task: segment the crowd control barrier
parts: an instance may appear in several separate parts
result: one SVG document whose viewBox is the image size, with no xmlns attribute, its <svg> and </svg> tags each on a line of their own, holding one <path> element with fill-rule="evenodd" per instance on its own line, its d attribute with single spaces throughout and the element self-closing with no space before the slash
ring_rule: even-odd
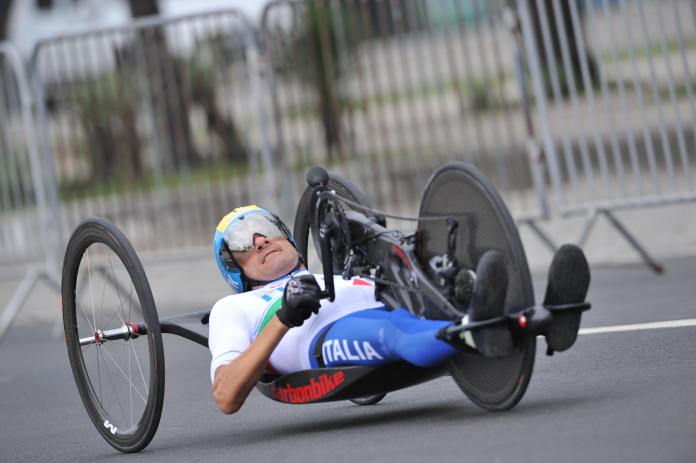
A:
<svg viewBox="0 0 696 463">
<path fill-rule="evenodd" d="M 549 169 L 550 182 L 556 209 L 561 215 L 586 214 L 587 220 L 578 238 L 580 245 L 586 241 L 597 218 L 604 215 L 654 270 L 660 271 L 661 267 L 613 213 L 620 209 L 663 205 L 696 199 L 694 181 L 696 174 L 696 106 L 692 76 L 696 54 L 696 3 L 687 0 L 637 1 L 617 0 L 570 1 L 548 0 L 517 0 L 517 6 L 521 16 L 540 133 Z"/>
</svg>

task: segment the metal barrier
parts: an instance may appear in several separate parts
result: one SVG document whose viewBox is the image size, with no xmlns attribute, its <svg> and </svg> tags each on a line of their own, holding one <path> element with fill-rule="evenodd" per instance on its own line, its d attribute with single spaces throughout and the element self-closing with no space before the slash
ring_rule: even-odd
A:
<svg viewBox="0 0 696 463">
<path fill-rule="evenodd" d="M 696 99 L 690 64 L 696 54 L 696 5 L 690 0 L 493 0 L 276 0 L 266 6 L 258 29 L 234 9 L 176 18 L 139 20 L 127 26 L 54 37 L 40 42 L 32 55 L 29 82 L 18 54 L 5 44 L 0 50 L 0 264 L 35 262 L 0 321 L 13 318 L 35 282 L 43 278 L 55 286 L 55 249 L 62 249 L 67 233 L 86 215 L 106 216 L 123 228 L 139 250 L 179 256 L 209 248 L 212 227 L 227 209 L 253 201 L 277 210 L 285 220 L 291 220 L 306 166 L 319 163 L 356 181 L 378 208 L 413 216 L 424 185 L 434 166 L 453 159 L 473 161 L 494 180 L 519 223 L 528 225 L 551 249 L 555 246 L 536 221 L 550 216 L 551 206 L 562 215 L 589 214 L 577 241 L 584 244 L 598 216 L 603 214 L 655 270 L 661 269 L 612 212 L 618 209 L 695 200 Z M 51 223 L 53 243 L 31 241 L 40 223 Z M 30 80 L 36 93 L 36 124 L 32 117 Z M 546 191 L 547 177 L 553 194 L 550 206 Z M 43 149 L 43 169 L 36 139 Z"/>
<path fill-rule="evenodd" d="M 598 215 L 604 215 L 654 269 L 660 271 L 660 267 L 618 220 L 612 211 L 624 208 L 652 206 L 696 199 L 694 180 L 696 172 L 696 107 L 691 69 L 696 53 L 696 3 L 686 0 L 645 1 L 603 0 L 561 2 L 557 0 L 518 0 L 536 103 L 556 206 L 562 215 L 588 213 L 588 219 L 578 239 L 581 244 L 585 242 Z"/>
<path fill-rule="evenodd" d="M 212 230 L 224 211 L 248 202 L 275 203 L 280 194 L 271 160 L 270 146 L 265 133 L 263 92 L 258 80 L 258 56 L 254 31 L 243 16 L 233 9 L 169 19 L 144 19 L 125 26 L 54 37 L 38 43 L 30 63 L 39 101 L 38 116 L 47 157 L 52 160 L 52 173 L 60 201 L 55 203 L 65 230 L 72 230 L 86 215 L 102 215 L 119 224 L 139 250 L 174 253 L 179 256 L 203 247 L 209 249 Z"/>
<path fill-rule="evenodd" d="M 60 293 L 60 286 L 58 282 L 54 235 L 50 229 L 45 226 L 48 222 L 48 211 L 44 185 L 46 180 L 41 169 L 32 113 L 32 101 L 23 61 L 15 48 L 7 43 L 0 43 L 0 264 L 5 268 L 17 263 L 22 264 L 23 278 L 9 301 L 0 314 L 0 339 L 12 323 L 35 285 L 42 280 Z"/>
<path fill-rule="evenodd" d="M 261 32 L 272 95 L 275 149 L 290 172 L 303 172 L 296 167 L 317 164 L 327 165 L 334 171 L 344 173 L 362 187 L 377 207 L 414 215 L 424 186 L 434 167 L 451 159 L 472 161 L 491 177 L 518 218 L 534 218 L 544 214 L 543 192 L 537 189 L 541 171 L 528 154 L 534 155 L 533 132 L 523 89 L 524 75 L 519 45 L 506 17 L 514 13 L 504 1 L 378 0 L 281 0 L 270 3 L 263 12 Z M 303 184 L 299 174 L 291 183 Z"/>
</svg>

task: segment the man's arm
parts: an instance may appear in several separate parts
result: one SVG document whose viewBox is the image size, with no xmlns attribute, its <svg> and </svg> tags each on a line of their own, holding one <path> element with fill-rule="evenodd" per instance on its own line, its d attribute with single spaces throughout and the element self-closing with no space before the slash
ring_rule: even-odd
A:
<svg viewBox="0 0 696 463">
<path fill-rule="evenodd" d="M 312 275 L 301 275 L 290 280 L 285 288 L 282 305 L 270 322 L 244 352 L 228 364 L 218 367 L 216 371 L 212 389 L 214 400 L 223 413 L 228 414 L 234 413 L 239 410 L 250 392 L 262 375 L 266 364 L 272 353 L 287 332 L 292 327 L 301 326 L 313 313 L 317 313 L 320 307 L 321 289 Z"/>
<path fill-rule="evenodd" d="M 217 368 L 212 389 L 213 399 L 222 412 L 226 414 L 234 413 L 239 410 L 250 392 L 263 374 L 265 366 L 270 356 L 290 327 L 284 325 L 275 315 L 265 328 L 244 352 L 227 365 L 223 365 Z"/>
</svg>

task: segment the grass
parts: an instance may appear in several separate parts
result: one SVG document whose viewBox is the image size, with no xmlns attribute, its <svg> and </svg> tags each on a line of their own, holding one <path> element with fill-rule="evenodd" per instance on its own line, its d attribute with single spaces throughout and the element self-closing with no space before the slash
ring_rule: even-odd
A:
<svg viewBox="0 0 696 463">
<path fill-rule="evenodd" d="M 517 103 L 500 101 L 495 89 L 489 89 L 492 80 L 493 87 L 501 87 L 514 77 L 507 72 L 497 75 L 490 80 L 478 79 L 472 80 L 462 79 L 453 79 L 432 83 L 419 87 L 411 86 L 360 98 L 343 98 L 340 103 L 344 109 L 356 111 L 367 111 L 368 107 L 378 106 L 396 106 L 402 104 L 415 102 L 425 98 L 452 94 L 461 96 L 467 103 L 471 111 L 498 111 L 507 109 Z M 283 118 L 292 121 L 315 118 L 319 115 L 315 105 L 304 103 L 288 105 L 283 111 Z"/>
<path fill-rule="evenodd" d="M 78 200 L 90 198 L 104 198 L 113 195 L 121 195 L 136 192 L 150 192 L 161 188 L 172 189 L 206 184 L 219 179 L 233 180 L 237 178 L 243 178 L 251 173 L 249 165 L 240 165 L 228 162 L 215 165 L 208 164 L 198 167 L 159 174 L 150 171 L 140 179 L 115 177 L 106 183 L 93 179 L 66 181 L 59 182 L 59 191 L 62 198 L 68 200 Z"/>
</svg>

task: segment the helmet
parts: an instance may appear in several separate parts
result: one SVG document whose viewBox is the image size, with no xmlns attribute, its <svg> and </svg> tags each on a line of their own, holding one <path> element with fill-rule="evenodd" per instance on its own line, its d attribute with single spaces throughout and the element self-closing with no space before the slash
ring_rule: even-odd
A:
<svg viewBox="0 0 696 463">
<path fill-rule="evenodd" d="M 233 252 L 245 252 L 253 249 L 254 233 L 262 234 L 268 238 L 284 237 L 295 247 L 294 240 L 286 225 L 275 214 L 255 205 L 241 207 L 236 208 L 222 218 L 216 228 L 213 245 L 215 259 L 222 274 L 229 285 L 237 292 L 249 291 L 253 282 L 245 276 L 242 269 L 233 256 Z"/>
</svg>

